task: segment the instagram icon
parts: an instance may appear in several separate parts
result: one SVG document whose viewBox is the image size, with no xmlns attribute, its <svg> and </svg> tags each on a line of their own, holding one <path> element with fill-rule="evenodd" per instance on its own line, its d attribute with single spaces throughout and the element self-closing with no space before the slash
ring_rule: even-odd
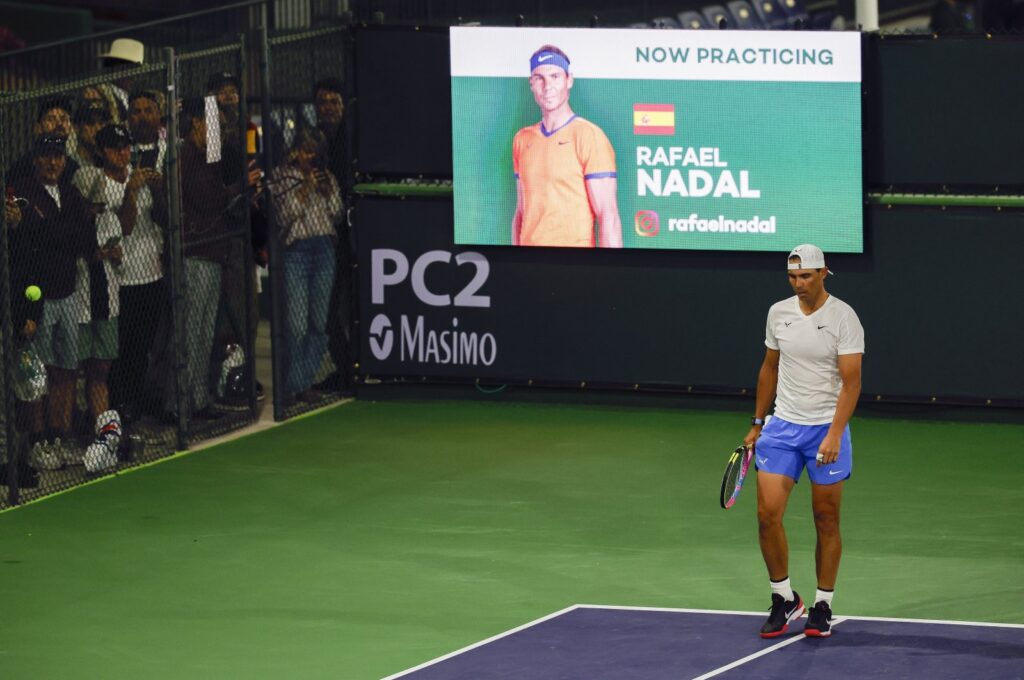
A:
<svg viewBox="0 0 1024 680">
<path fill-rule="evenodd" d="M 654 211 L 645 210 L 641 210 L 636 213 L 634 225 L 636 234 L 642 237 L 650 237 L 655 236 L 659 233 L 660 227 L 660 219 L 658 213 Z"/>
</svg>

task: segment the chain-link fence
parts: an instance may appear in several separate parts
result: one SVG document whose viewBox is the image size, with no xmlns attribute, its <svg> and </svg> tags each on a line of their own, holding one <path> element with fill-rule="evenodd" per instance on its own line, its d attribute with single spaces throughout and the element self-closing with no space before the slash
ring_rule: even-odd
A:
<svg viewBox="0 0 1024 680">
<path fill-rule="evenodd" d="M 150 411 L 161 381 L 174 375 L 153 353 L 159 327 L 169 316 L 166 257 L 169 216 L 166 182 L 168 141 L 161 120 L 167 106 L 168 72 L 166 63 L 155 63 L 96 78 L 79 80 L 0 99 L 1 155 L 6 191 L 3 239 L 6 250 L 3 277 L 4 348 L 7 479 L 9 502 L 21 499 L 73 485 L 92 475 L 108 472 L 123 464 L 149 460 L 173 452 L 176 438 L 173 428 L 147 426 L 139 417 Z"/>
<path fill-rule="evenodd" d="M 273 386 L 277 419 L 328 404 L 346 394 L 350 385 L 351 249 L 346 212 L 350 162 L 345 121 L 347 28 L 337 27 L 267 39 L 263 31 L 176 56 L 168 49 L 139 66 L 0 97 L 0 159 L 7 196 L 0 232 L 0 313 L 3 321 L 2 508 L 127 467 L 166 456 L 192 443 L 237 429 L 257 418 Z"/>
<path fill-rule="evenodd" d="M 274 329 L 275 403 L 277 417 L 285 417 L 330 403 L 347 392 L 351 384 L 350 327 L 352 296 L 352 247 L 346 214 L 351 173 L 349 136 L 344 114 L 348 80 L 346 76 L 348 30 L 335 28 L 271 38 L 268 43 L 270 108 L 263 118 L 263 129 L 272 152 L 264 205 L 269 215 L 270 282 L 275 294 L 274 319 L 282 322 Z"/>
</svg>

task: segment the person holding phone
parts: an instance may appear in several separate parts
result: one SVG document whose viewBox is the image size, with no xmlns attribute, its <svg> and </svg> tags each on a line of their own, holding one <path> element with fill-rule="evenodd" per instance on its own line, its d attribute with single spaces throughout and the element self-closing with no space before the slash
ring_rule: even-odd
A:
<svg viewBox="0 0 1024 680">
<path fill-rule="evenodd" d="M 160 186 L 162 179 L 155 169 L 133 167 L 130 162 L 132 141 L 127 127 L 110 123 L 97 132 L 96 140 L 101 166 L 96 168 L 81 168 L 72 181 L 89 201 L 106 204 L 97 219 L 97 253 L 89 268 L 89 276 L 84 289 L 81 357 L 87 380 L 87 398 L 93 418 L 108 420 L 112 404 L 121 407 L 130 396 L 135 406 L 145 385 L 145 367 L 157 319 L 159 293 L 163 277 L 162 264 L 163 236 L 151 215 L 156 200 L 151 187 Z M 112 437 L 93 443 L 109 450 L 118 444 Z M 111 449 L 108 455 L 99 455 L 98 459 L 114 461 Z M 112 365 L 118 366 L 115 375 L 110 375 Z M 117 379 L 114 395 L 109 394 Z"/>
<path fill-rule="evenodd" d="M 327 318 L 336 267 L 335 250 L 337 230 L 343 209 L 339 186 L 335 177 L 326 167 L 327 139 L 319 129 L 303 128 L 298 131 L 286 164 L 274 170 L 272 182 L 277 189 L 273 195 L 284 248 L 284 266 L 288 306 L 287 321 L 289 349 L 288 395 L 307 402 L 316 399 L 310 388 L 328 347 Z"/>
</svg>

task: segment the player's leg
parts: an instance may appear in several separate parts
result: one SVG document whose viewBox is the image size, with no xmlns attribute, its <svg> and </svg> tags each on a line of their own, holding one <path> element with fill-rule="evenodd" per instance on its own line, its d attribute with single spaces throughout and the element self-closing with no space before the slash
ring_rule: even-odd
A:
<svg viewBox="0 0 1024 680">
<path fill-rule="evenodd" d="M 795 483 L 794 479 L 787 475 L 758 471 L 758 519 L 760 548 L 771 580 L 772 604 L 768 618 L 761 628 L 760 635 L 764 638 L 773 638 L 785 633 L 790 622 L 800 617 L 804 611 L 802 599 L 792 588 L 788 576 L 788 544 L 783 523 L 783 519 L 789 496 Z"/>
<path fill-rule="evenodd" d="M 801 473 L 804 463 L 801 451 L 792 446 L 797 426 L 774 417 L 764 428 L 755 446 L 755 461 L 758 471 L 758 518 L 760 547 L 771 580 L 772 604 L 769 616 L 761 630 L 761 636 L 767 638 L 777 637 L 786 631 L 790 622 L 800 617 L 804 611 L 803 601 L 791 586 L 788 575 L 788 544 L 783 523 L 784 514 L 790 494 Z"/>
<path fill-rule="evenodd" d="M 841 438 L 840 454 L 836 461 L 829 465 L 818 466 L 808 459 L 808 474 L 812 484 L 812 508 L 817 536 L 815 555 L 816 559 L 817 589 L 805 629 L 805 635 L 823 637 L 831 635 L 832 599 L 842 553 L 842 543 L 840 527 L 840 512 L 844 482 L 851 474 L 853 461 L 850 435 L 848 427 Z M 817 446 L 811 446 L 804 452 L 807 457 L 817 454 Z"/>
<path fill-rule="evenodd" d="M 783 519 L 789 496 L 795 483 L 793 479 L 785 475 L 758 471 L 757 478 L 757 510 L 760 547 L 770 578 L 773 582 L 788 578 L 788 544 L 783 523 Z"/>
</svg>

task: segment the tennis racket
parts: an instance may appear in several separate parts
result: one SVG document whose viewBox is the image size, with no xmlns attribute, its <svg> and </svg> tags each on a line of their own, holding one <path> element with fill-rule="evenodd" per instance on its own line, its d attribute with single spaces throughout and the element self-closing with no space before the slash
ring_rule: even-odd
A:
<svg viewBox="0 0 1024 680">
<path fill-rule="evenodd" d="M 720 495 L 720 502 L 723 509 L 731 508 L 737 501 L 744 481 L 750 468 L 754 453 L 754 446 L 748 447 L 741 445 L 734 450 L 730 455 L 723 477 Z"/>
</svg>

